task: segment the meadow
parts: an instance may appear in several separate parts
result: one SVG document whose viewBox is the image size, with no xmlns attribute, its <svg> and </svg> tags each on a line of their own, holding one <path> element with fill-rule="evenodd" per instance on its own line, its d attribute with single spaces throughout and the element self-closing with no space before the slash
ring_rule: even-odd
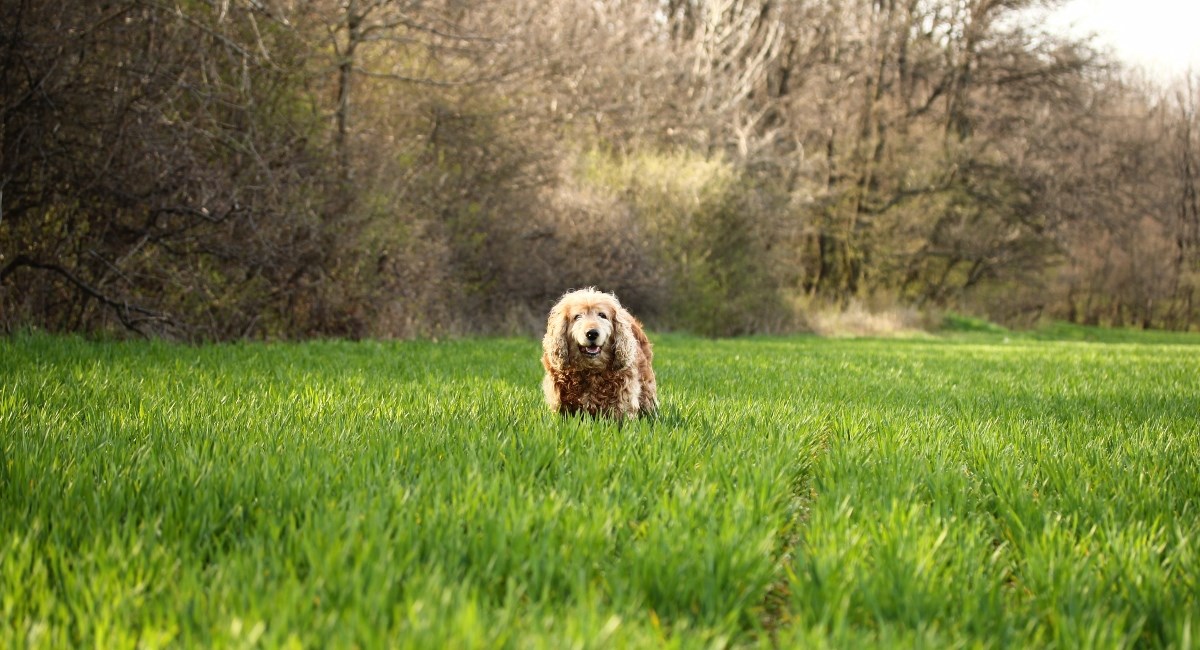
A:
<svg viewBox="0 0 1200 650">
<path fill-rule="evenodd" d="M 1200 634 L 1200 336 L 1068 331 L 1039 335 L 997 333 L 891 340 L 800 337 L 711 340 L 674 334 L 654 337 L 663 411 L 657 419 L 627 423 L 553 417 L 541 404 L 538 342 L 522 339 L 391 342 L 252 343 L 186 346 L 157 342 L 100 342 L 27 333 L 0 341 L 0 647 L 411 647 L 415 648 L 802 647 L 1197 647 Z"/>
</svg>

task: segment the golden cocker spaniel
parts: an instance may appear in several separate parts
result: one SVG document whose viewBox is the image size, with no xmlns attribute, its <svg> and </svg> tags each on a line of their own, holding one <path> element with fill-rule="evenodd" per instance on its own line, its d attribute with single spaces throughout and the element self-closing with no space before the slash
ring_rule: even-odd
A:
<svg viewBox="0 0 1200 650">
<path fill-rule="evenodd" d="M 652 348 L 639 321 L 624 309 L 613 294 L 589 288 L 566 293 L 550 311 L 543 343 L 542 363 L 546 372 L 543 383 L 546 402 L 551 410 L 565 414 L 583 413 L 613 417 L 618 419 L 654 413 L 658 406 L 655 376 L 652 367 Z"/>
</svg>

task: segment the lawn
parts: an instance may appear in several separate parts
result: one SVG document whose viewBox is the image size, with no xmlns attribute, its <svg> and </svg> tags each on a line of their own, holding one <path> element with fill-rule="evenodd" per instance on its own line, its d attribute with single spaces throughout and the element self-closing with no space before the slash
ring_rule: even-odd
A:
<svg viewBox="0 0 1200 650">
<path fill-rule="evenodd" d="M 1200 635 L 1200 336 L 1032 335 L 992 332 L 901 340 L 834 340 L 809 337 L 709 340 L 677 335 L 655 336 L 662 414 L 655 420 L 625 424 L 551 416 L 541 403 L 538 342 L 518 339 L 181 346 L 157 342 L 98 342 L 31 334 L 0 340 L 0 647 L 720 647 L 1197 647 Z"/>
</svg>

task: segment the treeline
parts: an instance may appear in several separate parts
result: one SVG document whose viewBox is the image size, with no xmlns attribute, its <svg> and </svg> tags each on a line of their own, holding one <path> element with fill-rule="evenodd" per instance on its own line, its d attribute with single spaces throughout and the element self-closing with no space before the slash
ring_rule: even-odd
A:
<svg viewBox="0 0 1200 650">
<path fill-rule="evenodd" d="M 802 329 L 811 311 L 857 304 L 965 311 L 1016 325 L 1048 317 L 1092 324 L 1184 329 L 1200 326 L 1199 78 L 1164 87 L 1138 80 L 1088 45 L 1043 31 L 1039 0 L 310 0 L 0 0 L 0 327 L 75 331 L 129 330 L 178 338 L 429 335 L 537 330 L 551 301 L 568 288 L 594 284 L 613 290 L 651 325 L 717 335 Z"/>
</svg>

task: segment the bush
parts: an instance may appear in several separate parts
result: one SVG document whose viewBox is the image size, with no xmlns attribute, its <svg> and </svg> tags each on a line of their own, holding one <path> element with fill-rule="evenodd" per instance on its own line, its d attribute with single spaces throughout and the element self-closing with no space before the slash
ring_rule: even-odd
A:
<svg viewBox="0 0 1200 650">
<path fill-rule="evenodd" d="M 773 221 L 782 203 L 769 189 L 757 185 L 721 159 L 704 158 L 690 151 L 615 156 L 592 152 L 583 157 L 582 177 L 593 187 L 628 204 L 636 229 L 646 235 L 653 259 L 665 284 L 664 308 L 651 312 L 658 327 L 687 330 L 710 336 L 724 336 L 787 329 L 795 323 L 780 294 L 778 250 L 772 250 Z"/>
</svg>

